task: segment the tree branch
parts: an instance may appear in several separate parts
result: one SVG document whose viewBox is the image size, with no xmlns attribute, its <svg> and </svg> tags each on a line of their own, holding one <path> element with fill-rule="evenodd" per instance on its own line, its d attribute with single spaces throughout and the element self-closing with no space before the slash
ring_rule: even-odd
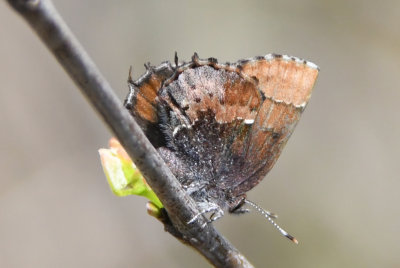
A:
<svg viewBox="0 0 400 268">
<path fill-rule="evenodd" d="M 95 109 L 124 147 L 147 181 L 164 205 L 168 213 L 170 221 L 164 222 L 166 230 L 185 243 L 196 249 L 212 264 L 217 267 L 253 267 L 240 252 L 239 252 L 206 221 L 205 217 L 200 217 L 191 224 L 187 224 L 189 220 L 196 216 L 199 212 L 195 203 L 182 188 L 180 184 L 168 168 L 132 117 L 124 107 L 96 66 L 66 25 L 52 4 L 50 0 L 7 0 L 10 5 L 24 18 L 53 54 L 68 74 Z"/>
</svg>

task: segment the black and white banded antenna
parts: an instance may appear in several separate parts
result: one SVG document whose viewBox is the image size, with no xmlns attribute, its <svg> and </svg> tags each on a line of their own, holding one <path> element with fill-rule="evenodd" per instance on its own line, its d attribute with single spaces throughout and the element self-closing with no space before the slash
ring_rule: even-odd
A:
<svg viewBox="0 0 400 268">
<path fill-rule="evenodd" d="M 254 208 L 266 218 L 281 234 L 289 239 L 293 242 L 297 244 L 298 244 L 298 240 L 294 237 L 288 233 L 283 229 L 276 223 L 274 222 L 273 218 L 277 218 L 277 215 L 265 210 L 254 203 L 253 202 L 246 199 L 243 201 L 247 204 L 248 204 Z"/>
</svg>

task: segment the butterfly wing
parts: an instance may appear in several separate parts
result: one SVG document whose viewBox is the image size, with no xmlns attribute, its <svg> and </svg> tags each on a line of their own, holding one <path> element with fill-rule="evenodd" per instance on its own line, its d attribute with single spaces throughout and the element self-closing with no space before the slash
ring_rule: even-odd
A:
<svg viewBox="0 0 400 268">
<path fill-rule="evenodd" d="M 145 65 L 147 70 L 145 74 L 141 76 L 138 80 L 133 81 L 129 75 L 128 84 L 130 91 L 125 101 L 125 106 L 134 117 L 154 147 L 159 147 L 165 145 L 165 139 L 159 127 L 159 118 L 158 109 L 156 101 L 159 92 L 164 82 L 174 74 L 174 70 L 169 62 L 165 62 L 157 67 L 152 67 L 148 65 Z"/>
<path fill-rule="evenodd" d="M 258 184 L 274 165 L 287 141 L 291 135 L 311 95 L 312 89 L 318 74 L 318 68 L 315 64 L 292 57 L 276 55 L 267 55 L 265 57 L 243 61 L 238 63 L 238 65 L 244 75 L 255 78 L 258 82 L 258 89 L 261 91 L 265 98 L 258 112 L 249 134 L 245 156 L 246 162 L 243 168 L 243 173 L 246 174 L 238 183 L 233 191 L 236 196 L 246 192 Z"/>
<path fill-rule="evenodd" d="M 204 65 L 193 68 L 187 68 L 169 85 L 160 90 L 159 99 L 159 107 L 161 116 L 163 132 L 168 142 L 167 146 L 178 154 L 178 158 L 183 159 L 191 169 L 196 169 L 196 177 L 181 180 L 189 183 L 200 181 L 213 186 L 211 188 L 227 189 L 234 183 L 237 177 L 241 175 L 239 162 L 243 162 L 244 147 L 251 125 L 246 122 L 254 120 L 262 102 L 262 94 L 256 87 L 253 79 L 245 79 L 235 72 Z"/>
</svg>

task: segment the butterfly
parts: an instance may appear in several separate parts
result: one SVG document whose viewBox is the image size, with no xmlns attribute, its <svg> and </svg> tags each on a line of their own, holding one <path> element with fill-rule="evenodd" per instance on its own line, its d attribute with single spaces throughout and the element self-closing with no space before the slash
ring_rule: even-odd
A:
<svg viewBox="0 0 400 268">
<path fill-rule="evenodd" d="M 145 65 L 146 73 L 133 82 L 130 71 L 128 82 L 130 91 L 125 101 L 125 106 L 136 120 L 150 141 L 189 195 L 195 200 L 202 214 L 211 213 L 210 220 L 215 220 L 224 215 L 224 210 L 233 213 L 242 213 L 247 211 L 243 205 L 250 204 L 262 213 L 287 237 L 294 239 L 272 221 L 273 214 L 263 210 L 246 198 L 246 193 L 260 182 L 273 167 L 305 108 L 310 97 L 319 69 L 315 64 L 298 58 L 284 55 L 272 54 L 221 64 L 215 58 L 201 59 L 195 53 L 190 61 L 179 63 L 176 54 L 174 65 L 167 61 L 158 66 Z"/>
</svg>

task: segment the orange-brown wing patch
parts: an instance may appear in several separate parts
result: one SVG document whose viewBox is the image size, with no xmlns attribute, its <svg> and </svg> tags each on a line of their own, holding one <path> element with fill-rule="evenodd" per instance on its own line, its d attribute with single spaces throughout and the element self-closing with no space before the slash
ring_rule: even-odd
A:
<svg viewBox="0 0 400 268">
<path fill-rule="evenodd" d="M 255 186 L 268 172 L 273 167 L 289 137 L 292 133 L 311 95 L 313 85 L 318 74 L 318 70 L 312 66 L 298 60 L 287 59 L 281 58 L 267 59 L 247 62 L 241 66 L 243 73 L 250 77 L 255 77 L 258 81 L 258 87 L 266 98 L 260 108 L 251 130 L 248 142 L 248 148 L 245 156 L 247 161 L 243 170 L 249 177 L 243 179 L 240 187 L 240 192 L 246 192 Z"/>
<path fill-rule="evenodd" d="M 140 117 L 153 123 L 157 122 L 158 120 L 156 105 L 156 100 L 157 94 L 161 87 L 164 80 L 169 77 L 164 77 L 157 73 L 151 73 L 148 78 L 144 80 L 136 86 L 136 103 L 133 107 L 135 114 Z"/>
<path fill-rule="evenodd" d="M 238 119 L 249 119 L 254 120 L 257 114 L 257 111 L 262 101 L 262 97 L 253 80 L 244 78 L 233 72 L 228 72 L 224 70 L 217 70 L 209 66 L 203 66 L 186 70 L 181 73 L 177 81 L 173 82 L 170 86 L 168 98 L 173 98 L 179 109 L 184 110 L 189 122 L 192 123 L 198 120 L 198 112 L 202 112 L 211 111 L 215 116 L 216 121 L 220 123 L 229 123 Z"/>
<path fill-rule="evenodd" d="M 313 86 L 318 74 L 318 69 L 314 67 L 306 62 L 301 62 L 297 59 L 287 59 L 280 57 L 269 60 L 267 59 L 256 61 L 251 61 L 244 64 L 241 67 L 244 74 L 250 77 L 255 77 L 259 82 L 259 88 L 265 95 L 265 97 L 270 98 L 277 102 L 282 102 L 296 106 L 305 106 L 311 95 Z"/>
<path fill-rule="evenodd" d="M 136 104 L 134 107 L 134 113 L 135 115 L 140 117 L 140 118 L 150 122 L 151 123 L 156 123 L 158 119 L 156 110 L 152 102 L 149 101 L 140 94 L 138 94 L 136 98 Z"/>
</svg>

